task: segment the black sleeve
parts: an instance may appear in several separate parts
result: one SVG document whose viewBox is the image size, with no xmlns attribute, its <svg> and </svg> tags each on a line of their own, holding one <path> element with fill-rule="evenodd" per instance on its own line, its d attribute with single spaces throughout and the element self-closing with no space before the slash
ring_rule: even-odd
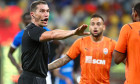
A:
<svg viewBox="0 0 140 84">
<path fill-rule="evenodd" d="M 44 33 L 46 30 L 42 28 L 38 27 L 34 27 L 34 28 L 29 29 L 28 34 L 30 37 L 32 39 L 36 41 L 39 41 L 39 39 L 42 33 Z"/>
</svg>

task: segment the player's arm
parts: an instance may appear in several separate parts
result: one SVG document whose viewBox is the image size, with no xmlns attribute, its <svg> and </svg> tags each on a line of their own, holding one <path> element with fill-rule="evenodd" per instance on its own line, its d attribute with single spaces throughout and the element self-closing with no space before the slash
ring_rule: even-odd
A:
<svg viewBox="0 0 140 84">
<path fill-rule="evenodd" d="M 126 54 L 124 53 L 119 52 L 115 50 L 113 52 L 114 61 L 117 65 L 118 64 L 122 62 L 125 63 Z"/>
<path fill-rule="evenodd" d="M 121 62 L 123 62 L 125 65 L 126 59 L 122 57 L 125 57 L 122 55 L 127 55 L 125 54 L 124 54 L 115 50 L 114 51 L 115 46 L 117 43 L 114 39 L 113 41 L 113 48 L 112 48 L 114 52 L 113 51 L 114 61 L 117 65 L 118 64 Z M 114 57 L 114 55 L 115 55 L 115 56 Z M 123 59 L 124 59 L 124 60 L 123 61 Z"/>
<path fill-rule="evenodd" d="M 72 84 L 72 81 L 68 78 L 67 77 L 62 75 L 61 73 L 60 75 L 59 69 L 54 69 L 53 72 L 53 74 L 61 79 L 66 81 L 66 84 Z"/>
<path fill-rule="evenodd" d="M 65 56 L 54 61 L 48 64 L 48 70 L 52 70 L 60 67 L 64 65 L 70 61 L 71 59 L 69 56 L 65 55 Z"/>
<path fill-rule="evenodd" d="M 124 25 L 121 29 L 117 44 L 116 43 L 115 49 L 113 53 L 114 61 L 117 65 L 118 64 L 122 62 L 126 63 L 125 62 L 125 61 L 127 50 L 127 43 L 131 29 L 130 25 L 129 24 L 125 24 L 127 25 Z"/>
<path fill-rule="evenodd" d="M 64 30 L 57 30 L 47 31 L 41 34 L 40 39 L 41 42 L 49 40 L 59 40 L 67 38 L 74 35 L 87 35 L 91 34 L 88 32 L 84 32 L 87 27 L 87 25 L 83 24 L 85 25 L 83 25 L 79 27 L 74 30 L 66 30 L 68 31 Z"/>
<path fill-rule="evenodd" d="M 20 67 L 16 61 L 13 56 L 13 54 L 16 49 L 17 48 L 10 47 L 10 49 L 8 53 L 8 56 L 12 63 L 17 69 L 19 73 L 19 75 L 22 71 L 21 67 Z"/>
<path fill-rule="evenodd" d="M 125 64 L 126 64 L 126 57 L 122 62 Z"/>
<path fill-rule="evenodd" d="M 57 40 L 53 40 L 53 43 L 57 45 L 58 47 L 56 50 L 56 54 L 55 59 L 61 58 L 60 57 L 62 54 L 65 48 L 65 46 L 64 42 Z"/>
</svg>

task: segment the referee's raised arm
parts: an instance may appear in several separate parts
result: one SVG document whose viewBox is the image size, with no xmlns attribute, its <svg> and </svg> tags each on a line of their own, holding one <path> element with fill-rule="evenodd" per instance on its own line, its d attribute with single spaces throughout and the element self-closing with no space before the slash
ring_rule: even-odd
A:
<svg viewBox="0 0 140 84">
<path fill-rule="evenodd" d="M 87 35 L 91 34 L 88 32 L 84 32 L 84 30 L 88 27 L 86 26 L 88 25 L 84 24 L 74 30 L 66 30 L 68 31 L 64 30 L 57 30 L 47 31 L 43 33 L 40 37 L 40 40 L 41 42 L 51 40 L 59 40 L 67 38 L 74 35 L 81 35 L 79 36 L 83 35 Z"/>
</svg>

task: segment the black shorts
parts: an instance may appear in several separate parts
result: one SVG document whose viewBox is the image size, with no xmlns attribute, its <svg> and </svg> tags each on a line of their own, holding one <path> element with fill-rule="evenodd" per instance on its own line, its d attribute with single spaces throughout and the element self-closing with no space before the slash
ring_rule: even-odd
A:
<svg viewBox="0 0 140 84">
<path fill-rule="evenodd" d="M 18 80 L 18 84 L 48 84 L 46 82 L 46 78 L 38 76 L 29 72 L 25 72 L 25 70 L 21 75 Z"/>
</svg>

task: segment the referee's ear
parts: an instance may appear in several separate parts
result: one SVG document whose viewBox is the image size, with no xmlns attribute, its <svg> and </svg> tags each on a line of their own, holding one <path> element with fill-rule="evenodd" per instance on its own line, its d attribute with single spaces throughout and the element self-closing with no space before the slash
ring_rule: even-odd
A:
<svg viewBox="0 0 140 84">
<path fill-rule="evenodd" d="M 36 18 L 34 16 L 34 12 L 30 12 L 31 19 L 32 19 Z"/>
</svg>

